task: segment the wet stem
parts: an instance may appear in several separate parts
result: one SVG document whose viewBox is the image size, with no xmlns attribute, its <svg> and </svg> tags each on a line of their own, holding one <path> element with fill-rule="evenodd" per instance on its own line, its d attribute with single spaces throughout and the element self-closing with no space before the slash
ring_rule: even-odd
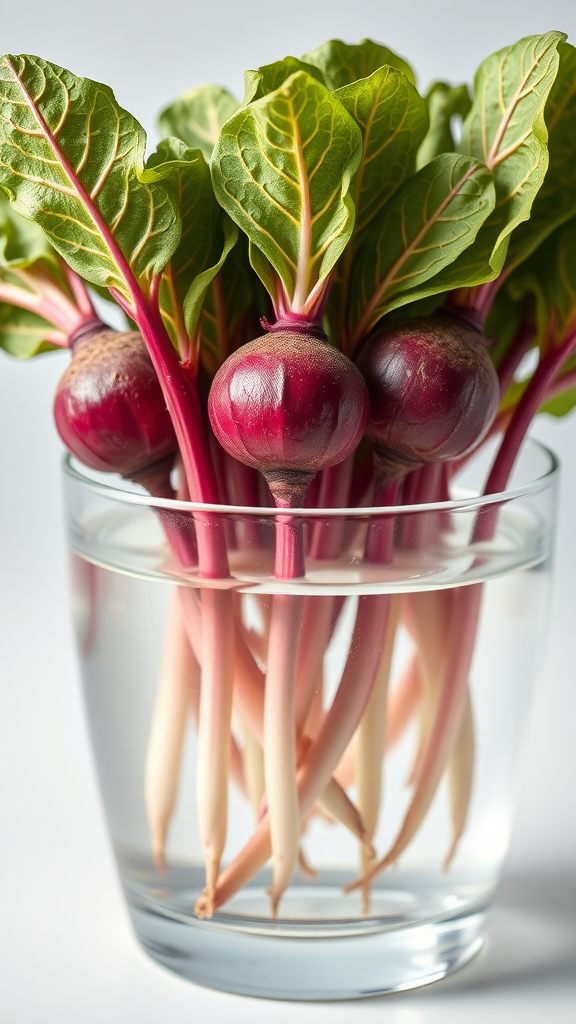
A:
<svg viewBox="0 0 576 1024">
<path fill-rule="evenodd" d="M 230 766 L 230 744 L 234 657 L 234 622 L 231 591 L 226 587 L 221 589 L 207 585 L 201 588 L 202 657 L 197 760 L 197 794 L 200 832 L 205 852 L 206 872 L 206 900 L 211 907 L 227 830 L 227 791 Z M 218 504 L 218 488 L 202 424 L 196 365 L 181 363 L 163 323 L 158 306 L 159 276 L 152 281 L 148 300 L 136 287 L 133 292 L 134 316 L 145 340 L 163 390 L 178 439 L 191 500 Z M 228 560 L 222 519 L 217 513 L 197 512 L 194 516 L 197 540 L 199 573 L 208 579 L 225 580 L 229 577 Z"/>
</svg>

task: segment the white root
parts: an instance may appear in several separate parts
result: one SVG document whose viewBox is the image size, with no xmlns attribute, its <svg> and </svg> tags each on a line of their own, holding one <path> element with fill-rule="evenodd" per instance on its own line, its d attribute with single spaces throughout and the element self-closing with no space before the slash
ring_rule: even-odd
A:
<svg viewBox="0 0 576 1024">
<path fill-rule="evenodd" d="M 470 671 L 477 631 L 483 585 L 476 584 L 471 586 L 459 588 L 454 596 L 450 632 L 451 644 L 448 649 L 441 694 L 433 727 L 430 733 L 413 795 L 399 832 L 389 852 L 371 870 L 368 877 L 373 877 L 396 861 L 415 835 L 429 808 L 456 741 L 465 711 L 468 692 L 467 682 Z M 366 879 L 362 878 L 344 889 L 348 892 L 361 886 Z"/>
<path fill-rule="evenodd" d="M 278 594 L 274 596 L 270 629 L 264 708 L 264 758 L 266 790 L 272 850 L 272 881 L 269 893 L 272 916 L 276 917 L 280 899 L 291 881 L 298 862 L 300 835 L 300 818 L 296 777 L 295 691 L 297 645 L 294 641 L 298 636 L 303 604 L 302 596 Z"/>
<path fill-rule="evenodd" d="M 386 755 L 395 747 L 417 713 L 423 692 L 420 664 L 417 652 L 415 649 L 410 656 L 399 680 L 389 693 L 385 719 L 385 731 L 384 748 Z M 345 788 L 354 785 L 356 776 L 358 731 L 348 746 L 335 773 L 335 778 Z"/>
<path fill-rule="evenodd" d="M 415 714 L 422 695 L 422 689 L 421 672 L 417 653 L 415 650 L 408 659 L 401 677 L 389 695 L 386 718 L 385 749 L 387 753 L 391 751 L 401 738 Z"/>
<path fill-rule="evenodd" d="M 264 715 L 264 677 L 252 658 L 242 633 L 237 632 L 234 698 L 236 711 L 259 744 L 263 747 L 264 741 L 263 719 Z M 333 800 L 332 806 L 338 820 L 348 829 L 352 820 L 349 807 L 345 806 L 345 800 L 351 804 L 344 794 L 345 799 Z M 305 734 L 301 737 L 298 747 L 298 756 L 300 759 L 309 748 L 312 739 Z M 325 718 L 321 708 L 321 691 L 322 679 L 319 683 L 319 699 L 316 706 L 318 717 L 318 728 L 320 729 Z M 265 797 L 259 805 L 257 821 L 268 807 Z M 355 810 L 355 825 L 352 831 L 355 836 L 359 836 L 358 826 L 359 816 Z M 324 794 L 320 795 L 318 802 L 321 808 L 324 801 Z M 344 816 L 342 820 L 337 816 L 341 811 Z M 330 821 L 335 817 L 329 811 Z M 365 834 L 362 827 L 362 836 Z"/>
<path fill-rule="evenodd" d="M 388 595 L 360 595 L 354 629 L 347 660 L 337 692 L 320 730 L 305 756 L 297 777 L 300 812 L 303 820 L 329 782 L 365 710 L 381 659 L 389 609 Z M 244 847 L 223 871 L 212 899 L 204 892 L 195 905 L 195 911 L 200 918 L 210 916 L 255 875 L 271 855 L 270 827 L 267 816 L 260 823 Z"/>
<path fill-rule="evenodd" d="M 443 870 L 447 871 L 456 852 L 457 846 L 465 827 L 472 791 L 475 755 L 475 742 L 472 705 L 470 692 L 468 687 L 464 712 L 460 727 L 448 764 L 447 772 L 452 830 L 451 844 L 443 864 Z"/>
<path fill-rule="evenodd" d="M 264 760 L 262 748 L 260 744 L 246 724 L 242 723 L 241 728 L 243 767 L 246 790 L 254 814 L 255 822 L 259 819 L 261 805 L 265 789 Z"/>
<path fill-rule="evenodd" d="M 231 725 L 234 655 L 233 612 L 231 592 L 205 587 L 201 593 L 202 631 L 202 670 L 197 755 L 197 783 L 196 787 L 199 829 L 205 853 L 206 877 L 206 899 L 209 906 L 212 902 L 226 838 L 228 802 L 228 779 L 230 771 Z"/>
<path fill-rule="evenodd" d="M 298 868 L 301 876 L 304 880 L 311 881 L 318 877 L 318 872 L 311 867 L 302 848 L 300 846 L 298 857 Z"/>
<path fill-rule="evenodd" d="M 375 683 L 368 704 L 357 731 L 357 798 L 358 810 L 368 837 L 372 840 L 377 827 L 382 802 L 382 771 L 385 745 L 386 713 L 390 672 L 400 609 L 400 598 L 394 595 L 390 600 L 390 611 L 385 644 Z M 363 842 L 360 847 L 361 874 L 365 875 L 375 863 L 375 854 L 372 847 Z M 367 881 L 361 888 L 362 912 L 367 915 L 369 908 L 371 882 Z"/>
<path fill-rule="evenodd" d="M 164 649 L 151 722 L 146 758 L 144 791 L 146 812 L 151 835 L 153 860 L 162 871 L 166 871 L 165 847 L 168 830 L 176 803 L 187 718 L 194 690 L 199 688 L 200 668 L 189 644 L 183 622 L 178 596 L 174 593 L 169 609 Z"/>
<path fill-rule="evenodd" d="M 416 785 L 421 771 L 429 736 L 435 720 L 440 699 L 450 639 L 450 616 L 453 596 L 451 592 L 435 592 L 431 591 L 406 595 L 405 606 L 408 626 L 417 648 L 417 654 L 423 688 L 423 699 L 420 703 L 418 712 L 419 738 L 416 753 L 407 784 Z"/>
</svg>

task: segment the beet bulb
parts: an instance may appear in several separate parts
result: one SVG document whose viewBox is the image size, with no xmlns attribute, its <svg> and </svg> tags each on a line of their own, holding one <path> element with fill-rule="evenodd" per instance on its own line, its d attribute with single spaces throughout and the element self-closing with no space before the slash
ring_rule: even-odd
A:
<svg viewBox="0 0 576 1024">
<path fill-rule="evenodd" d="M 59 382 L 54 399 L 54 416 L 58 433 L 69 451 L 85 465 L 95 470 L 120 473 L 123 477 L 145 483 L 148 469 L 173 455 L 177 449 L 176 438 L 158 379 L 143 340 L 137 332 L 119 333 L 99 323 L 77 333 L 71 340 L 72 360 Z"/>
<path fill-rule="evenodd" d="M 208 410 L 214 433 L 227 452 L 241 462 L 263 472 L 278 507 L 296 507 L 301 504 L 308 486 L 317 472 L 340 462 L 353 452 L 362 437 L 368 413 L 368 395 L 362 376 L 347 357 L 329 344 L 321 330 L 298 330 L 288 327 L 275 330 L 239 348 L 223 364 L 215 376 L 210 392 Z"/>
<path fill-rule="evenodd" d="M 473 314 L 443 311 L 427 318 L 416 318 L 392 324 L 371 337 L 358 357 L 357 364 L 367 385 L 370 401 L 368 432 L 373 440 L 378 489 L 400 479 L 408 472 L 423 464 L 457 458 L 467 453 L 483 438 L 493 421 L 499 404 L 498 377 L 488 354 L 480 323 Z"/>
</svg>

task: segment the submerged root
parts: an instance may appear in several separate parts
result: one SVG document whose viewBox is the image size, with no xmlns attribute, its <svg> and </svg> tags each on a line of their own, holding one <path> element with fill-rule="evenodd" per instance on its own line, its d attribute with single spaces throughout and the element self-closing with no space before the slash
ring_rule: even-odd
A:
<svg viewBox="0 0 576 1024">
<path fill-rule="evenodd" d="M 309 881 L 316 879 L 318 876 L 318 871 L 313 868 L 309 863 L 301 846 L 300 845 L 298 857 L 298 867 L 300 875 L 304 880 Z"/>
</svg>

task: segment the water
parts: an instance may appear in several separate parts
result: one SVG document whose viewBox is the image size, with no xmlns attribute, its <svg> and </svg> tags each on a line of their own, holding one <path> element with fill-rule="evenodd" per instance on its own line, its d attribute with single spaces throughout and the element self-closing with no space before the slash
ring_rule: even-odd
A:
<svg viewBox="0 0 576 1024">
<path fill-rule="evenodd" d="M 254 994 L 300 998 L 337 998 L 409 987 L 433 979 L 460 965 L 480 947 L 486 911 L 509 842 L 520 750 L 544 638 L 549 586 L 551 537 L 545 505 L 535 499 L 502 508 L 494 540 L 473 547 L 469 544 L 475 512 L 441 519 L 442 533 L 429 515 L 396 528 L 422 541 L 428 529 L 428 546 L 405 547 L 387 570 L 362 565 L 364 523 L 349 523 L 350 554 L 338 561 L 307 564 L 307 579 L 290 587 L 335 607 L 334 594 L 345 600 L 324 659 L 324 708 L 330 705 L 346 660 L 359 594 L 441 592 L 473 582 L 483 582 L 481 615 L 469 681 L 474 721 L 475 751 L 472 795 L 465 829 L 449 872 L 441 870 L 451 837 L 448 789 L 444 779 L 418 832 L 396 866 L 376 878 L 366 913 L 357 892 L 344 897 L 341 887 L 359 876 L 359 842 L 342 826 L 314 815 L 303 836 L 302 849 L 317 877 L 308 881 L 298 875 L 282 901 L 280 920 L 271 921 L 266 893 L 271 871 L 265 869 L 208 921 L 198 921 L 193 906 L 203 887 L 203 854 L 195 811 L 195 732 L 191 717 L 187 726 L 176 804 L 167 842 L 168 873 L 163 875 L 153 863 L 144 800 L 145 759 L 169 606 L 176 585 L 196 586 L 193 572 L 184 576 L 167 551 L 159 523 L 150 510 L 104 502 L 82 506 L 71 527 L 74 611 L 87 713 L 108 825 L 135 930 L 150 955 L 190 978 L 215 987 Z M 410 801 L 409 776 L 417 748 L 418 724 L 414 721 L 383 763 L 383 802 L 373 842 L 380 856 L 392 845 Z M 231 551 L 232 585 L 246 625 L 257 629 L 278 583 L 271 576 L 271 547 L 258 552 Z M 225 865 L 252 835 L 255 817 L 246 798 L 231 784 Z M 396 636 L 390 686 L 397 685 L 414 645 L 403 623 Z M 240 747 L 243 733 L 236 717 L 233 724 Z M 260 523 L 264 544 L 271 522 Z M 353 781 L 348 790 L 352 801 L 357 796 Z M 327 955 L 336 970 L 325 971 Z M 296 973 L 286 974 L 288 962 Z"/>
</svg>

